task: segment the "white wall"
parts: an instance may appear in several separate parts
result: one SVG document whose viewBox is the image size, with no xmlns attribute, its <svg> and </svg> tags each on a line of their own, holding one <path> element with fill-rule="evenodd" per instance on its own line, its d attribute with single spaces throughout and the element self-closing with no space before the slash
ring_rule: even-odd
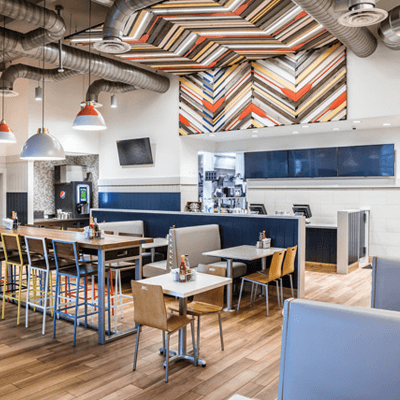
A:
<svg viewBox="0 0 400 400">
<path fill-rule="evenodd" d="M 347 94 L 348 110 L 348 118 L 352 119 L 399 115 L 400 105 L 400 52 L 391 50 L 386 47 L 381 40 L 378 40 L 378 47 L 374 54 L 366 58 L 360 58 L 356 56 L 350 51 L 348 51 L 347 63 L 348 71 L 347 78 L 348 90 Z"/>
</svg>

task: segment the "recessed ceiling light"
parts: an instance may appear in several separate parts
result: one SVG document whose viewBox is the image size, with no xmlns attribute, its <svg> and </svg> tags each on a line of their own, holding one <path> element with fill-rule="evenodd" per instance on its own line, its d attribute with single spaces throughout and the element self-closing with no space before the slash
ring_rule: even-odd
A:
<svg viewBox="0 0 400 400">
<path fill-rule="evenodd" d="M 362 122 L 360 120 L 356 120 L 352 122 L 355 124 L 359 124 Z"/>
<path fill-rule="evenodd" d="M 293 131 L 292 134 L 298 134 L 300 132 L 298 131 Z"/>
<path fill-rule="evenodd" d="M 391 126 L 391 123 L 387 122 L 389 123 L 383 123 L 383 126 Z"/>
<path fill-rule="evenodd" d="M 341 129 L 337 127 L 336 127 L 331 129 L 334 131 L 338 131 Z"/>
<path fill-rule="evenodd" d="M 254 138 L 258 137 L 258 135 L 256 134 L 252 134 L 253 139 Z"/>
<path fill-rule="evenodd" d="M 209 133 L 209 137 L 214 137 L 215 135 L 215 133 Z"/>
<path fill-rule="evenodd" d="M 258 133 L 260 131 L 256 130 L 253 130 L 252 133 Z"/>
<path fill-rule="evenodd" d="M 309 128 L 309 125 L 302 125 L 302 128 Z"/>
</svg>

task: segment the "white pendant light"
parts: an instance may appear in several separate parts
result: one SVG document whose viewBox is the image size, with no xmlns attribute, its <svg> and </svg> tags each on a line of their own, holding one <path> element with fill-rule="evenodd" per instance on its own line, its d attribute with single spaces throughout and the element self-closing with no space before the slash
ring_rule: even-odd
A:
<svg viewBox="0 0 400 400">
<path fill-rule="evenodd" d="M 79 111 L 73 123 L 73 129 L 85 131 L 98 131 L 107 129 L 104 119 L 101 114 L 94 106 L 92 102 L 88 101 L 83 109 Z M 91 4 L 91 0 L 89 0 L 89 69 L 88 73 L 89 77 L 89 98 L 90 100 L 91 71 Z"/>
<path fill-rule="evenodd" d="M 0 124 L 0 143 L 6 144 L 7 143 L 16 143 L 17 141 L 15 136 L 13 132 L 8 126 L 4 119 L 4 100 L 5 96 L 4 89 L 4 82 L 2 82 L 2 118 Z M 4 36 L 3 38 L 3 44 L 2 55 L 3 62 L 4 64 L 5 47 L 4 49 L 5 43 L 5 38 Z M 5 19 L 4 17 L 3 31 L 5 36 Z"/>
<path fill-rule="evenodd" d="M 59 141 L 53 136 L 49 134 L 48 129 L 44 128 L 44 115 L 45 75 L 45 35 L 43 35 L 43 50 L 42 89 L 42 127 L 38 129 L 38 132 L 27 140 L 23 146 L 21 151 L 20 158 L 30 161 L 40 161 L 61 160 L 65 159 L 65 156 L 63 148 Z M 46 7 L 46 0 L 44 2 L 44 14 Z M 43 16 L 43 23 L 45 19 L 45 16 Z"/>
</svg>

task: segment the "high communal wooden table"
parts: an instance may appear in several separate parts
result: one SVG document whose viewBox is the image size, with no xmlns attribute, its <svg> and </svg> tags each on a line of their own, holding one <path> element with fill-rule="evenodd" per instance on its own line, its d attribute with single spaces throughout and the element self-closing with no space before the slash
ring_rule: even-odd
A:
<svg viewBox="0 0 400 400">
<path fill-rule="evenodd" d="M 98 305 L 99 309 L 98 326 L 98 343 L 102 344 L 131 334 L 136 333 L 136 327 L 125 331 L 112 333 L 106 337 L 105 332 L 105 294 L 106 286 L 105 281 L 106 275 L 105 271 L 106 263 L 135 260 L 135 281 L 142 278 L 142 270 L 141 262 L 142 244 L 154 242 L 152 238 L 136 238 L 124 236 L 109 235 L 105 235 L 104 238 L 86 239 L 83 232 L 64 231 L 31 227 L 20 227 L 17 229 L 7 229 L 3 226 L 0 226 L 0 233 L 5 233 L 18 234 L 22 237 L 29 236 L 43 238 L 49 241 L 53 240 L 61 240 L 65 241 L 76 242 L 84 253 L 97 253 L 98 261 Z"/>
</svg>

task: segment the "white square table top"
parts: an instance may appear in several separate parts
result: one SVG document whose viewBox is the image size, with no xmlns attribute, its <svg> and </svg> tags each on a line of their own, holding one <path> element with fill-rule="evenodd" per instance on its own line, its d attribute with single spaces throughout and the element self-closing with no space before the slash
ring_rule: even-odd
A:
<svg viewBox="0 0 400 400">
<path fill-rule="evenodd" d="M 244 245 L 240 246 L 234 247 L 218 250 L 202 253 L 206 256 L 210 256 L 227 259 L 234 259 L 239 260 L 250 261 L 273 255 L 274 252 L 285 250 L 287 249 L 282 248 L 277 248 L 273 247 L 265 249 L 256 248 L 256 246 Z"/>
<path fill-rule="evenodd" d="M 142 244 L 142 248 L 144 249 L 148 249 L 160 247 L 168 246 L 168 240 L 165 238 L 154 238 L 154 241 L 151 243 L 146 243 Z"/>
<path fill-rule="evenodd" d="M 138 282 L 145 284 L 159 285 L 162 286 L 164 294 L 166 294 L 182 298 L 186 298 L 194 295 L 232 283 L 232 279 L 203 273 L 196 273 L 196 281 L 180 282 L 173 281 L 173 275 L 169 273 L 161 275 L 141 280 Z"/>
</svg>

